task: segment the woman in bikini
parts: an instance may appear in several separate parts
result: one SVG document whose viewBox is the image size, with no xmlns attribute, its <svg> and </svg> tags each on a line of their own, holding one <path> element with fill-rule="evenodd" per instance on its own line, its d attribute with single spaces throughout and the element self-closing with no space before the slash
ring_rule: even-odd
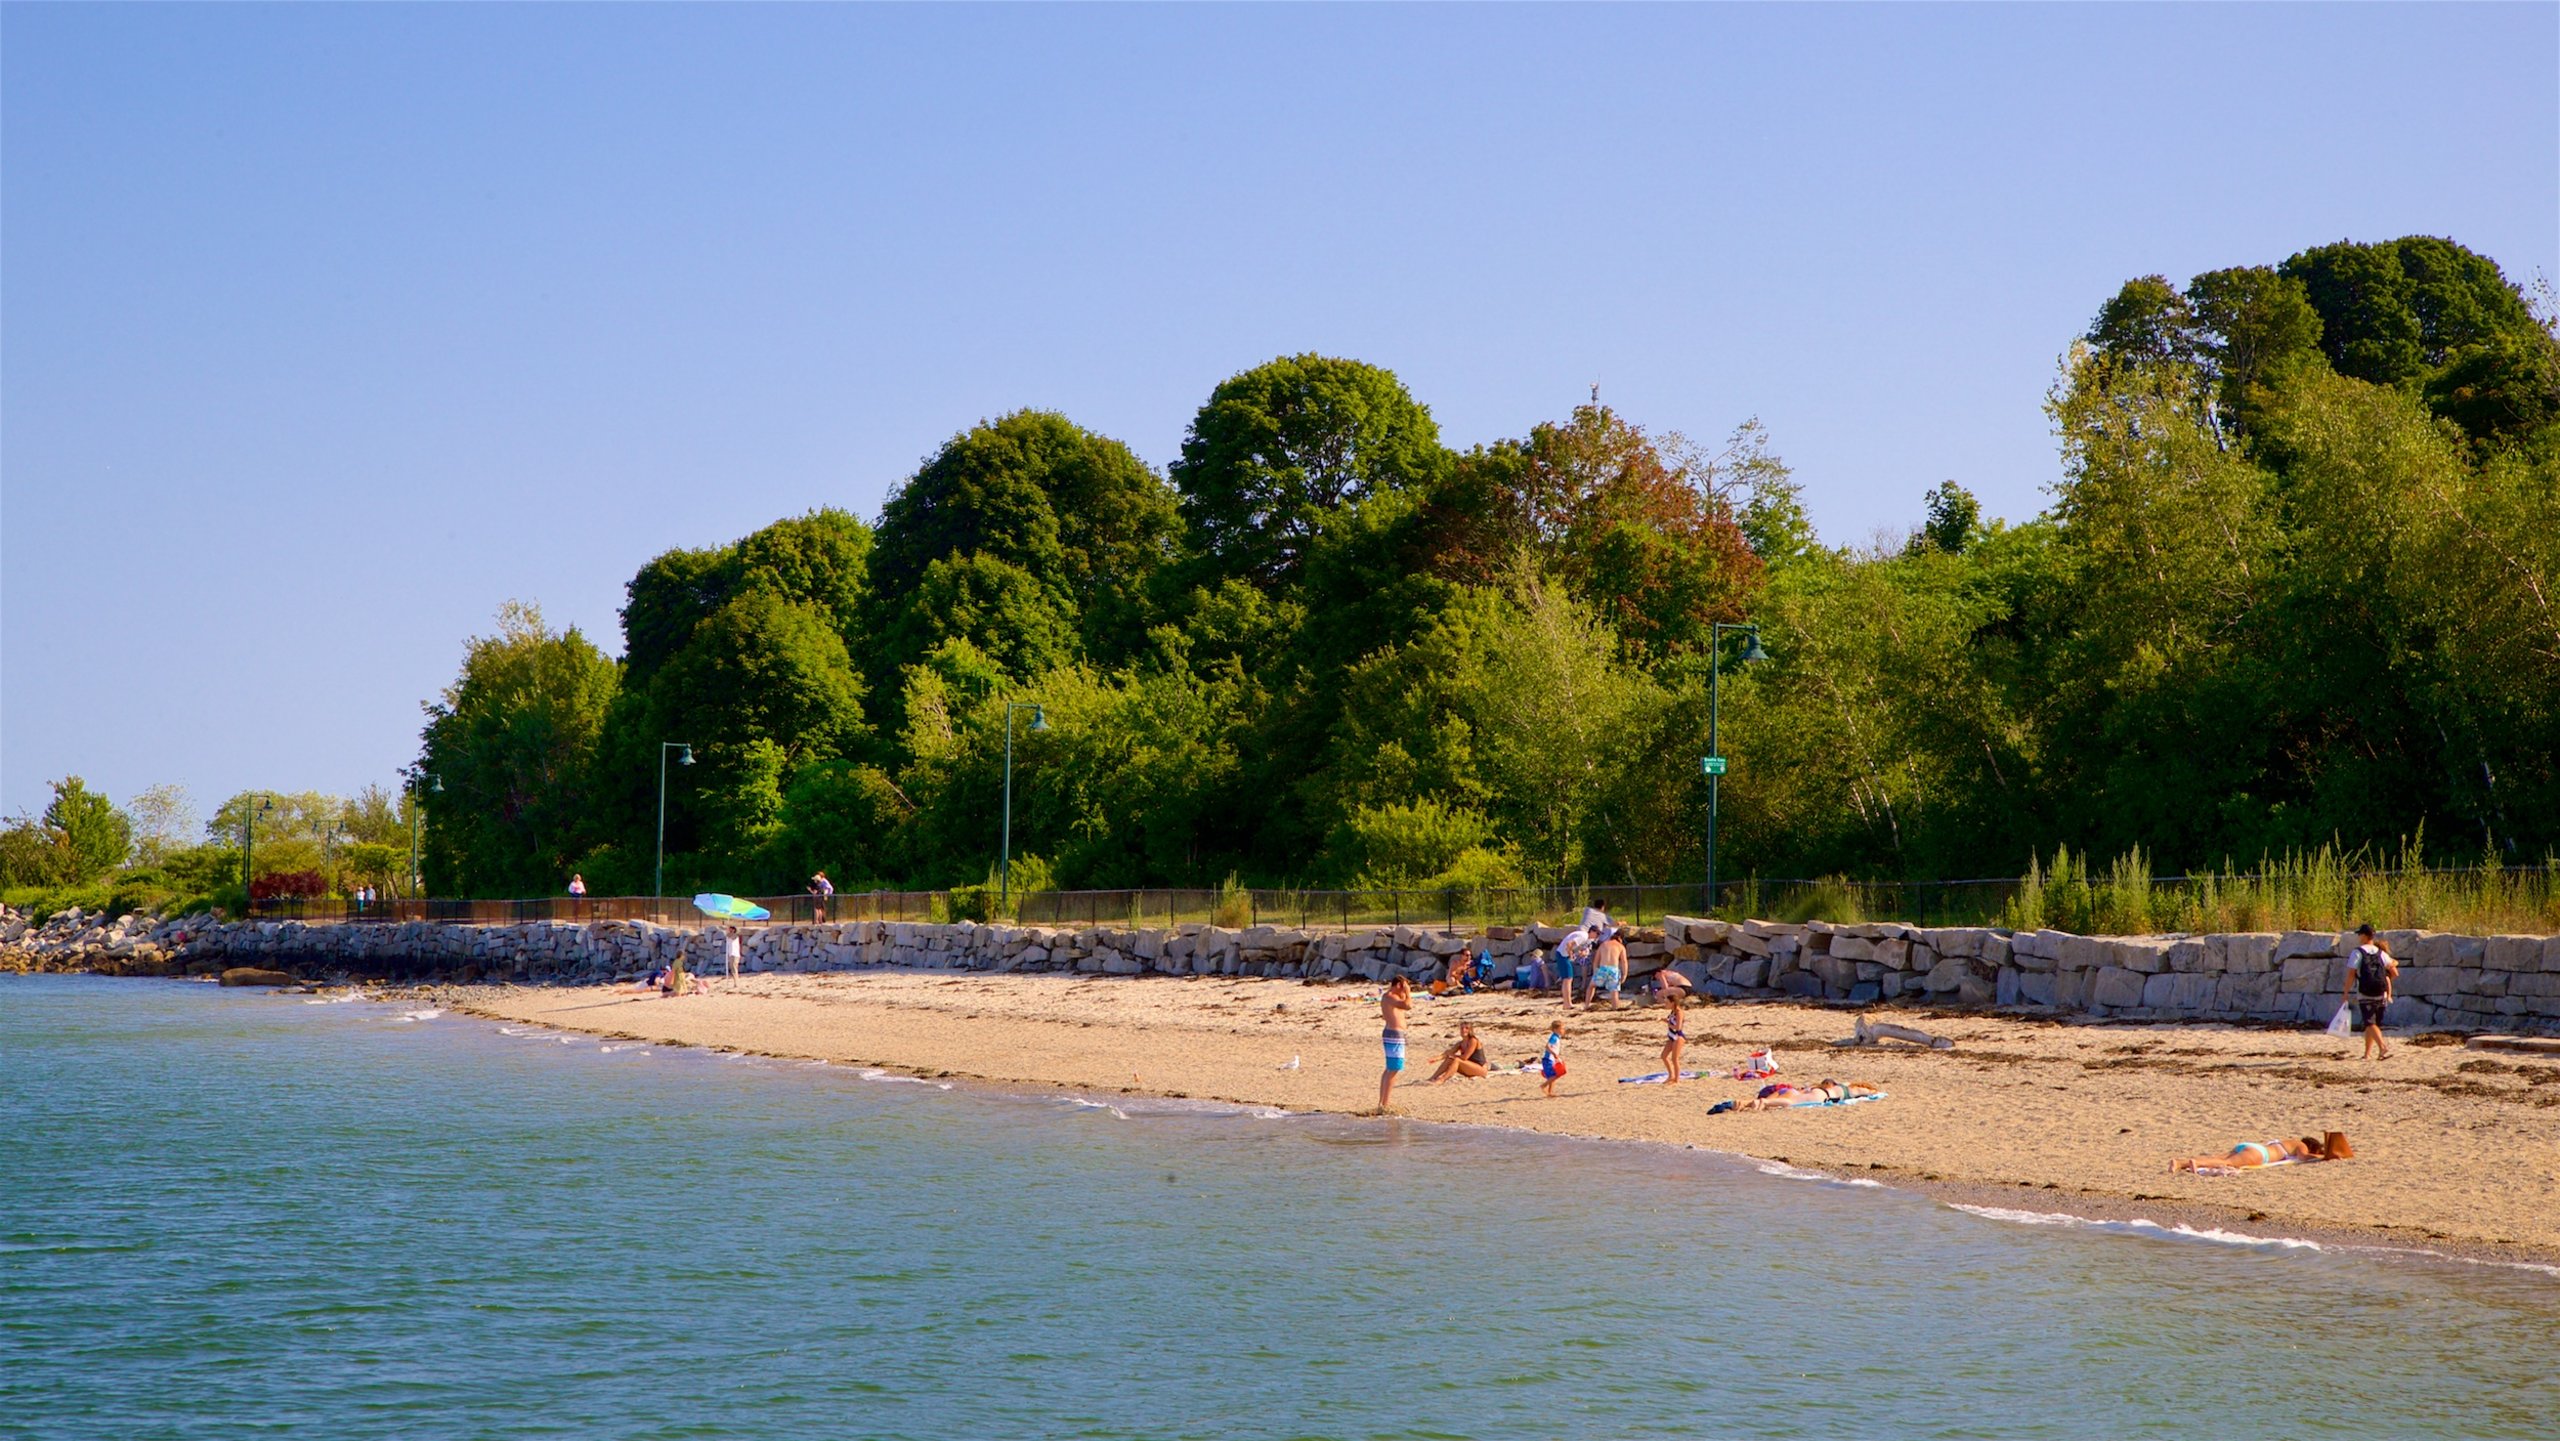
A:
<svg viewBox="0 0 2560 1441">
<path fill-rule="evenodd" d="M 1478 1037 L 1473 1021 L 1461 1021 L 1459 1040 L 1440 1057 L 1434 1074 L 1427 1084 L 1440 1084 L 1453 1074 L 1469 1078 L 1482 1078 L 1489 1074 L 1489 1055 Z"/>
<path fill-rule="evenodd" d="M 1380 996 L 1382 1033 L 1381 1037 L 1385 1062 L 1379 1090 L 1379 1113 L 1389 1112 L 1392 1090 L 1399 1074 L 1405 1067 L 1405 1019 L 1411 1007 L 1411 989 L 1407 978 L 1398 975 Z"/>
<path fill-rule="evenodd" d="M 2309 1137 L 2238 1143 L 2228 1153 L 2194 1156 L 2172 1160 L 2171 1167 L 2173 1174 L 2215 1168 L 2252 1168 L 2289 1163 L 2351 1158 L 2354 1152 L 2344 1133 L 2328 1132 L 2318 1138 Z"/>
<path fill-rule="evenodd" d="M 1880 1095 L 1879 1089 L 1871 1085 L 1825 1079 L 1810 1087 L 1800 1087 L 1783 1081 L 1767 1085 L 1751 1100 L 1740 1103 L 1737 1109 L 1765 1110 L 1836 1104 L 1858 1097 Z"/>
<path fill-rule="evenodd" d="M 1676 1085 L 1681 1081 L 1681 1062 L 1685 1044 L 1684 1014 L 1681 996 L 1677 988 L 1665 992 L 1668 1014 L 1666 1024 L 1666 1036 L 1661 1053 L 1665 1075 L 1665 1084 Z"/>
</svg>

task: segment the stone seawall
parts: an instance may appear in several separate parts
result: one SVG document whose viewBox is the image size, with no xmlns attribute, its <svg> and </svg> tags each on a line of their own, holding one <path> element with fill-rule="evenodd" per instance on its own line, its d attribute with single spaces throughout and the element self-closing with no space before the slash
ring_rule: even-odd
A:
<svg viewBox="0 0 2560 1441">
<path fill-rule="evenodd" d="M 2116 937 L 1892 924 L 1725 922 L 1673 917 L 1626 933 L 1632 984 L 1673 965 L 1706 995 L 2007 1008 L 2118 1019 L 2327 1022 L 2342 986 L 2353 936 L 2322 932 Z M 1488 951 L 1496 984 L 1564 933 L 1544 926 L 1452 933 L 1407 926 L 1346 933 L 1188 925 L 1167 930 L 872 922 L 746 927 L 745 964 L 748 970 L 814 972 L 874 966 L 1117 975 L 1234 975 L 1375 982 L 1397 975 L 1434 980 L 1461 949 Z M 239 966 L 378 979 L 579 982 L 641 976 L 678 957 L 700 971 L 723 965 L 716 931 L 630 922 L 501 926 L 303 924 L 298 922 L 95 921 L 0 938 L 14 968 L 91 969 L 136 974 L 211 974 Z M 2396 930 L 2385 935 L 2403 970 L 2388 1022 L 2399 1027 L 2560 1032 L 2560 937 L 2459 935 Z"/>
</svg>

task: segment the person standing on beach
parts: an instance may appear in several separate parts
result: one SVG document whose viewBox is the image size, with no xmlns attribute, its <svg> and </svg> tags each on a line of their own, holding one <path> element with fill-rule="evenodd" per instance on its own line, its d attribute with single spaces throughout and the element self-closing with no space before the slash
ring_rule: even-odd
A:
<svg viewBox="0 0 2560 1441">
<path fill-rule="evenodd" d="M 2356 929 L 2360 944 L 2352 954 L 2342 989 L 2342 1004 L 2354 1004 L 2357 1026 L 2363 1031 L 2365 1044 L 2363 1060 L 2388 1059 L 2391 1053 L 2382 1036 L 2382 1018 L 2393 997 L 2398 969 L 2395 959 L 2369 922 Z"/>
<path fill-rule="evenodd" d="M 1681 995 L 1676 988 L 1665 993 L 1668 1010 L 1665 1040 L 1662 1051 L 1666 1085 L 1677 1085 L 1682 1077 L 1681 1067 L 1685 1043 L 1685 1020 Z"/>
<path fill-rule="evenodd" d="M 1549 1035 L 1546 1039 L 1540 1060 L 1540 1067 L 1542 1078 L 1541 1094 L 1548 1098 L 1554 1098 L 1556 1081 L 1566 1074 L 1566 1067 L 1560 1053 L 1564 1030 L 1563 1022 L 1559 1019 L 1551 1022 Z"/>
<path fill-rule="evenodd" d="M 733 925 L 727 928 L 725 940 L 726 968 L 727 978 L 733 982 L 740 978 L 742 963 L 742 944 L 739 928 Z"/>
<path fill-rule="evenodd" d="M 1405 1067 L 1406 1033 L 1404 1027 L 1412 1003 L 1410 983 L 1401 975 L 1394 979 L 1380 996 L 1381 1038 L 1384 1051 L 1384 1064 L 1379 1091 L 1379 1113 L 1385 1115 L 1390 1109 L 1392 1091 L 1399 1074 Z"/>
<path fill-rule="evenodd" d="M 1594 947 L 1592 981 L 1587 1001 L 1596 1005 L 1600 993 L 1605 990 L 1613 1007 L 1618 1006 L 1628 957 L 1625 945 L 1613 931 L 1603 932 Z"/>
<path fill-rule="evenodd" d="M 1564 1003 L 1571 1004 L 1575 999 L 1577 977 L 1587 974 L 1591 948 L 1596 942 L 1596 935 L 1575 928 L 1567 933 L 1552 950 L 1559 980 L 1559 994 Z"/>
</svg>

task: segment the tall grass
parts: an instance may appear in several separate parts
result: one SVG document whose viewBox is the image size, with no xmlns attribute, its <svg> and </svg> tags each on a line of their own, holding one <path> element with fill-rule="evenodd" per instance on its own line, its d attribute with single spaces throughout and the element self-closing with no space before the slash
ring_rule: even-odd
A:
<svg viewBox="0 0 2560 1441">
<path fill-rule="evenodd" d="M 2246 871 L 2233 866 L 2177 877 L 2156 877 L 2140 847 L 2116 858 L 2102 878 L 2093 878 L 2086 858 L 2059 846 L 2050 864 L 2033 855 L 1997 921 L 2015 929 L 2051 929 L 2089 934 L 2306 930 L 2342 930 L 2366 921 L 2383 929 L 2421 929 L 2478 933 L 2560 933 L 2560 854 L 2534 867 L 2503 867 L 2492 852 L 2469 867 L 2428 867 L 2420 838 L 2411 838 L 2392 855 L 2333 847 L 2264 858 Z"/>
</svg>

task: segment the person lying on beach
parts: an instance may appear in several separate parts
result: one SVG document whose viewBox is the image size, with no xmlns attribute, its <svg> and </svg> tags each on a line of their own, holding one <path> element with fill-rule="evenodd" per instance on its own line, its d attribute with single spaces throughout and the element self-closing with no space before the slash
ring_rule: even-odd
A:
<svg viewBox="0 0 2560 1441">
<path fill-rule="evenodd" d="M 2171 1173 L 2227 1170 L 2316 1161 L 2353 1158 L 2353 1150 L 2344 1133 L 2332 1131 L 2318 1137 L 2237 1143 L 2229 1152 L 2179 1158 L 2171 1161 Z"/>
<path fill-rule="evenodd" d="M 1764 1086 L 1753 1099 L 1739 1103 L 1738 1109 L 1764 1110 L 1835 1104 L 1857 1097 L 1880 1095 L 1879 1089 L 1871 1085 L 1825 1079 L 1805 1088 L 1783 1081 Z"/>
<path fill-rule="evenodd" d="M 1483 1078 L 1489 1074 L 1490 1066 L 1489 1056 L 1478 1036 L 1473 1021 L 1461 1021 L 1459 1041 L 1442 1054 L 1434 1074 L 1426 1084 L 1439 1084 L 1454 1074 L 1469 1078 Z"/>
</svg>

